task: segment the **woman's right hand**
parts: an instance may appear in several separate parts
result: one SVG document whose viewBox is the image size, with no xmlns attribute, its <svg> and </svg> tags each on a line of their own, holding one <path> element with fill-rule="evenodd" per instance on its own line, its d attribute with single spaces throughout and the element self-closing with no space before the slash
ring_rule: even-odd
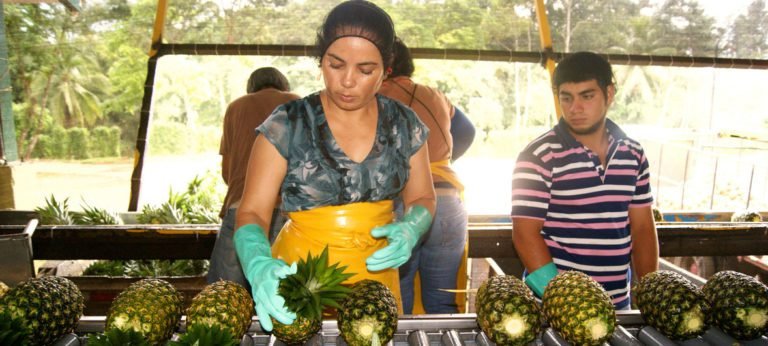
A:
<svg viewBox="0 0 768 346">
<path fill-rule="evenodd" d="M 278 290 L 280 280 L 291 274 L 295 274 L 297 270 L 296 264 L 289 266 L 282 260 L 272 258 L 269 243 L 262 227 L 256 224 L 248 224 L 241 227 L 235 232 L 234 239 L 236 250 L 245 275 L 252 287 L 252 294 L 255 306 L 255 310 L 263 330 L 267 332 L 271 331 L 273 327 L 271 318 L 275 318 L 279 322 L 287 325 L 292 324 L 296 317 L 295 313 L 288 310 L 285 306 L 285 299 L 279 295 Z"/>
</svg>

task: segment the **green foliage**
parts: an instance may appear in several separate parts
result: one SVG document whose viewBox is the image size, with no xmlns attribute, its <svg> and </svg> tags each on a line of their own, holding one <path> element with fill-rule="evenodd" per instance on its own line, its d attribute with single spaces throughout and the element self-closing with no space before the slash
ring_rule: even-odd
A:
<svg viewBox="0 0 768 346">
<path fill-rule="evenodd" d="M 82 275 L 87 276 L 120 276 L 125 275 L 125 262 L 116 260 L 100 260 L 92 263 L 83 271 Z"/>
<path fill-rule="evenodd" d="M 208 268 L 208 260 L 130 260 L 126 261 L 112 260 L 99 260 L 91 264 L 84 270 L 82 275 L 103 276 L 155 277 L 182 276 L 198 276 L 207 272 Z"/>
<path fill-rule="evenodd" d="M 188 223 L 201 224 L 220 223 L 217 208 L 223 203 L 219 192 L 215 183 L 218 180 L 209 172 L 207 176 L 202 177 L 196 176 L 189 182 L 186 191 L 179 193 L 170 190 L 168 200 L 159 206 L 154 206 L 147 204 L 142 207 L 142 212 L 136 217 L 140 223 L 151 224 L 184 224 Z"/>
<path fill-rule="evenodd" d="M 120 137 L 121 131 L 119 127 L 115 126 L 108 127 L 102 126 L 97 126 L 91 131 L 90 144 L 89 142 L 90 153 L 92 157 L 116 157 L 120 155 Z"/>
<path fill-rule="evenodd" d="M 79 160 L 91 158 L 89 144 L 89 139 L 90 135 L 88 129 L 77 127 L 67 129 L 67 134 L 69 138 L 70 150 L 70 157 Z"/>
<path fill-rule="evenodd" d="M 131 154 L 136 137 L 147 69 L 147 39 L 151 36 L 156 4 L 154 0 L 110 0 L 89 3 L 78 16 L 69 16 L 63 6 L 20 4 L 4 7 L 14 104 L 23 105 L 23 110 L 14 109 L 18 143 L 25 158 L 35 157 L 66 158 L 69 146 L 50 129 L 55 125 L 64 128 L 81 127 L 91 130 L 90 153 L 79 151 L 75 157 L 100 157 Z M 589 50 L 614 53 L 633 54 L 713 56 L 717 54 L 741 58 L 765 58 L 768 51 L 765 0 L 755 0 L 735 18 L 731 26 L 720 28 L 694 0 L 637 1 L 631 0 L 547 1 L 548 17 L 556 51 Z M 217 149 L 223 113 L 228 102 L 242 94 L 249 70 L 257 66 L 273 65 L 286 73 L 298 94 L 305 95 L 322 87 L 314 58 L 260 56 L 210 57 L 166 55 L 157 62 L 149 145 L 153 155 L 195 153 Z M 446 1 L 377 1 L 393 18 L 399 34 L 411 47 L 538 51 L 540 46 L 533 2 L 528 0 Z M 442 62 L 417 67 L 416 80 L 439 88 L 461 107 L 485 135 L 504 128 L 545 125 L 554 118 L 547 74 L 536 64 L 497 62 L 490 65 L 469 60 L 454 64 Z M 289 0 L 261 0 L 257 1 L 177 1 L 169 8 L 163 40 L 175 43 L 206 43 L 313 44 L 317 27 L 336 0 L 297 1 Z M 689 82 L 672 80 L 643 68 L 633 68 L 620 77 L 620 93 L 613 109 L 618 120 L 679 126 L 688 124 L 679 118 L 686 116 L 666 104 L 684 104 L 668 90 L 686 90 Z M 116 147 L 113 136 L 103 137 L 99 126 L 118 126 L 122 131 L 120 147 Z"/>
<path fill-rule="evenodd" d="M 151 277 L 174 276 L 197 276 L 206 273 L 208 268 L 208 260 L 129 260 L 124 263 L 124 271 L 125 275 L 133 277 Z"/>
</svg>

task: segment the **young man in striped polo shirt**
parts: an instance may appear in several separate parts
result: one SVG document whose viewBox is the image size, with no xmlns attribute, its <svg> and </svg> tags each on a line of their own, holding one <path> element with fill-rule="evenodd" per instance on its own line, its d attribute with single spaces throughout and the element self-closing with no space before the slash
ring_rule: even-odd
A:
<svg viewBox="0 0 768 346">
<path fill-rule="evenodd" d="M 552 129 L 531 142 L 519 155 L 513 175 L 512 208 L 511 214 L 514 230 L 514 244 L 528 274 L 524 280 L 540 298 L 547 284 L 559 271 L 576 270 L 584 272 L 603 285 L 617 309 L 628 309 L 630 305 L 629 289 L 632 274 L 641 277 L 658 269 L 658 241 L 651 208 L 653 198 L 650 191 L 648 162 L 641 145 L 628 137 L 615 123 L 605 117 L 614 97 L 616 90 L 611 64 L 596 53 L 580 52 L 565 57 L 555 69 L 554 83 L 563 113 L 559 123 Z"/>
</svg>

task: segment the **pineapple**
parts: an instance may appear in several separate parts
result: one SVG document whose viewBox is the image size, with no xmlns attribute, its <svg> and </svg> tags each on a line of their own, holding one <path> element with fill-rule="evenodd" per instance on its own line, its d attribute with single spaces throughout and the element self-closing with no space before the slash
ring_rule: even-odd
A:
<svg viewBox="0 0 768 346">
<path fill-rule="evenodd" d="M 610 338 L 615 328 L 616 322 L 615 310 L 610 298 L 601 285 L 586 274 L 578 271 L 566 271 L 558 274 L 550 281 L 545 290 L 542 301 L 544 314 L 549 324 L 569 342 L 578 345 L 600 345 Z"/>
<path fill-rule="evenodd" d="M 46 345 L 51 344 L 60 337 L 73 331 L 77 325 L 83 312 L 83 296 L 78 287 L 71 280 L 61 277 L 47 276 L 28 280 L 9 290 L 7 294 L 0 299 L 0 313 L 10 314 L 14 318 L 19 318 L 30 333 L 28 342 L 33 345 Z"/>
<path fill-rule="evenodd" d="M 33 210 L 40 215 L 40 222 L 44 225 L 72 225 L 73 223 L 71 212 L 69 211 L 68 198 L 66 198 L 60 202 L 55 199 L 54 195 L 50 195 L 50 199 L 45 197 L 46 207 L 38 207 Z"/>
<path fill-rule="evenodd" d="M 72 212 L 72 220 L 74 224 L 79 225 L 118 225 L 123 224 L 122 220 L 118 214 L 107 210 L 95 207 L 92 207 L 86 203 L 83 207 L 83 212 Z"/>
<path fill-rule="evenodd" d="M 24 325 L 24 322 L 21 317 L 14 317 L 9 311 L 0 312 L 0 345 L 9 345 L 22 346 L 29 345 L 31 331 Z"/>
<path fill-rule="evenodd" d="M 705 317 L 709 307 L 704 298 L 699 288 L 681 275 L 671 271 L 662 270 L 645 275 L 633 290 L 640 311 L 645 321 L 669 338 L 677 340 L 684 340 L 694 338 L 704 333 L 707 328 Z"/>
<path fill-rule="evenodd" d="M 664 220 L 663 213 L 657 207 L 653 207 L 652 209 L 653 217 L 655 222 L 663 222 Z"/>
<path fill-rule="evenodd" d="M 366 279 L 356 283 L 351 287 L 352 291 L 343 302 L 337 316 L 338 328 L 343 339 L 350 346 L 360 346 L 383 345 L 389 342 L 393 337 L 397 327 L 398 318 L 397 303 L 393 294 L 385 285 L 377 281 Z"/>
<path fill-rule="evenodd" d="M 762 222 L 763 218 L 759 212 L 752 210 L 744 210 L 738 211 L 733 213 L 731 217 L 731 222 Z"/>
<path fill-rule="evenodd" d="M 716 326 L 726 333 L 739 340 L 748 340 L 758 338 L 768 331 L 768 287 L 754 278 L 745 274 L 733 271 L 721 271 L 711 276 L 701 289 L 712 310 L 708 316 L 711 324 Z"/>
<path fill-rule="evenodd" d="M 168 343 L 168 346 L 203 346 L 235 346 L 240 345 L 240 341 L 233 336 L 228 330 L 228 328 L 221 328 L 224 326 L 218 324 L 210 325 L 205 325 L 197 324 L 187 329 L 186 333 L 177 341 L 172 341 Z"/>
<path fill-rule="evenodd" d="M 339 301 L 343 300 L 352 289 L 340 285 L 355 274 L 343 273 L 347 266 L 339 267 L 337 263 L 329 266 L 328 259 L 328 247 L 326 246 L 320 255 L 315 257 L 310 252 L 305 259 L 300 259 L 297 265 L 297 272 L 281 280 L 279 286 L 279 293 L 285 300 L 285 304 L 288 309 L 296 313 L 296 320 L 288 326 L 272 318 L 274 328 L 272 332 L 275 337 L 287 344 L 298 344 L 303 343 L 314 335 L 321 329 L 323 311 L 325 307 L 339 308 Z"/>
<path fill-rule="evenodd" d="M 112 303 L 107 313 L 105 331 L 109 332 L 112 329 L 131 329 L 141 333 L 152 345 L 160 345 L 166 342 L 171 337 L 182 314 L 183 302 L 181 294 L 167 281 L 159 279 L 143 279 L 133 283 L 118 295 Z"/>
<path fill-rule="evenodd" d="M 251 323 L 254 302 L 247 290 L 240 285 L 231 281 L 221 280 L 204 287 L 193 299 L 187 311 L 187 329 L 193 328 L 199 325 L 205 327 L 217 327 L 229 333 L 232 338 L 240 338 L 246 333 Z"/>
<path fill-rule="evenodd" d="M 8 291 L 10 289 L 4 282 L 0 281 L 0 298 L 2 298 Z"/>
<path fill-rule="evenodd" d="M 115 328 L 101 334 L 93 335 L 88 338 L 87 345 L 90 346 L 124 346 L 128 345 L 133 346 L 150 346 L 149 342 L 144 337 L 142 334 L 132 329 L 128 329 L 124 330 Z"/>
<path fill-rule="evenodd" d="M 477 317 L 478 323 L 489 339 L 498 345 L 524 345 L 533 341 L 542 329 L 542 318 L 540 306 L 527 286 L 519 279 L 513 276 L 505 275 L 491 277 L 481 284 L 477 292 L 475 305 L 477 309 Z"/>
</svg>

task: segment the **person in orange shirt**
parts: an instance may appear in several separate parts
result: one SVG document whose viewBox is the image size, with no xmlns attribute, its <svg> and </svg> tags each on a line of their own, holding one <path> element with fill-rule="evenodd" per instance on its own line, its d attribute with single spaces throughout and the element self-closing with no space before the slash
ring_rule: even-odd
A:
<svg viewBox="0 0 768 346">
<path fill-rule="evenodd" d="M 455 294 L 440 289 L 456 289 L 456 280 L 466 243 L 468 215 L 460 196 L 463 186 L 450 164 L 465 153 L 474 139 L 475 129 L 471 122 L 458 108 L 454 107 L 443 93 L 433 88 L 414 82 L 411 77 L 415 69 L 413 60 L 407 46 L 398 37 L 395 41 L 395 58 L 391 73 L 383 83 L 379 93 L 399 101 L 414 110 L 417 115 L 431 131 L 427 141 L 432 177 L 437 197 L 436 212 L 431 227 L 422 240 L 421 244 L 414 248 L 412 256 L 408 262 L 399 268 L 404 313 L 409 314 L 413 313 L 414 299 L 414 278 L 418 271 L 421 281 L 421 297 L 425 313 L 458 313 Z"/>
</svg>

